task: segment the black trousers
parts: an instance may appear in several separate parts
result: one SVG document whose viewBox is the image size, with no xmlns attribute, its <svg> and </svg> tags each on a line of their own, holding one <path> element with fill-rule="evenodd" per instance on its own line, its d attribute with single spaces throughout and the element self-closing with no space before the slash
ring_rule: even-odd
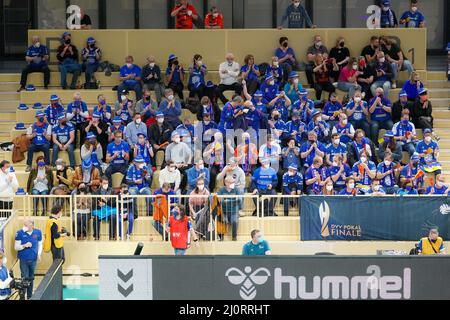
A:
<svg viewBox="0 0 450 320">
<path fill-rule="evenodd" d="M 125 177 L 127 173 L 128 166 L 125 164 L 123 165 L 109 165 L 105 172 L 105 176 L 107 177 L 109 182 L 109 186 L 112 187 L 112 175 L 115 173 L 120 173 L 124 175 L 122 182 L 122 184 L 125 180 Z"/>
<path fill-rule="evenodd" d="M 53 243 L 51 247 L 52 258 L 53 256 L 53 261 L 57 259 L 60 259 L 65 260 L 65 255 L 64 248 L 56 248 Z"/>
<path fill-rule="evenodd" d="M 43 66 L 39 66 L 27 65 L 22 71 L 20 84 L 22 88 L 26 86 L 28 74 L 37 72 L 44 73 L 44 86 L 48 86 L 50 82 L 50 70 L 47 65 Z"/>
<path fill-rule="evenodd" d="M 216 89 L 216 96 L 221 100 L 223 104 L 226 104 L 228 101 L 224 95 L 223 94 L 224 91 L 235 91 L 235 93 L 240 95 L 242 92 L 242 85 L 236 82 L 236 83 L 230 85 L 220 84 Z"/>
<path fill-rule="evenodd" d="M 316 98 L 317 100 L 321 100 L 321 96 L 323 91 L 325 91 L 329 93 L 330 94 L 334 92 L 335 92 L 336 89 L 331 82 L 326 82 L 328 83 L 315 83 L 314 88 L 316 92 Z"/>
</svg>

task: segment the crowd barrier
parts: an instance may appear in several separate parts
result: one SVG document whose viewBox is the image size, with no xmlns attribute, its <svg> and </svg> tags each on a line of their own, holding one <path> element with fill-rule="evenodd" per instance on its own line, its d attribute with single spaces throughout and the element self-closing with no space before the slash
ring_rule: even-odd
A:
<svg viewBox="0 0 450 320">
<path fill-rule="evenodd" d="M 427 38 L 426 29 L 393 29 L 334 28 L 320 29 L 254 29 L 200 30 L 134 30 L 84 30 L 72 31 L 72 43 L 77 46 L 80 51 L 85 45 L 86 39 L 91 36 L 97 40 L 97 45 L 102 49 L 103 59 L 119 65 L 123 65 L 125 56 L 133 54 L 136 64 L 141 65 L 145 63 L 147 56 L 151 54 L 156 57 L 156 61 L 165 69 L 168 56 L 174 53 L 179 57 L 179 61 L 187 67 L 192 61 L 193 55 L 197 53 L 203 55 L 203 61 L 210 70 L 218 70 L 218 65 L 224 61 L 224 57 L 227 52 L 234 53 L 238 62 L 242 65 L 245 55 L 250 54 L 255 55 L 255 63 L 269 62 L 279 44 L 279 38 L 285 36 L 289 38 L 289 45 L 295 50 L 298 61 L 305 61 L 307 48 L 311 46 L 315 35 L 321 35 L 324 43 L 329 50 L 335 46 L 338 38 L 343 36 L 352 56 L 359 56 L 362 50 L 369 42 L 370 37 L 374 35 L 382 35 L 394 37 L 401 47 L 405 55 L 413 64 L 416 70 L 426 70 L 426 56 Z M 56 70 L 56 50 L 60 43 L 60 37 L 65 30 L 28 30 L 29 44 L 33 35 L 38 35 L 41 39 L 41 43 L 47 45 L 51 51 L 51 58 L 52 70 Z"/>
</svg>

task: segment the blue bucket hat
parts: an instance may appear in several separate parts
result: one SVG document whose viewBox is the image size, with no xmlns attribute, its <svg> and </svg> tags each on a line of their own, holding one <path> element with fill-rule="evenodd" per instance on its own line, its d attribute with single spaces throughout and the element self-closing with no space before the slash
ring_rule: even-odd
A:
<svg viewBox="0 0 450 320">
<path fill-rule="evenodd" d="M 84 169 L 88 169 L 92 167 L 92 163 L 91 158 L 88 158 L 82 161 L 82 168 Z"/>
<path fill-rule="evenodd" d="M 268 73 L 267 75 L 266 73 L 265 80 L 266 81 L 268 81 L 274 78 L 273 74 L 272 73 Z"/>
<path fill-rule="evenodd" d="M 214 87 L 214 83 L 212 81 L 208 81 L 206 85 L 206 87 L 210 88 Z"/>
<path fill-rule="evenodd" d="M 71 33 L 67 31 L 63 33 L 61 37 L 61 41 L 62 40 L 67 36 L 71 36 Z"/>
<path fill-rule="evenodd" d="M 87 43 L 90 44 L 95 44 L 96 42 L 96 40 L 92 37 L 90 37 L 87 39 Z"/>
<path fill-rule="evenodd" d="M 180 136 L 181 136 L 180 132 L 176 130 L 172 132 L 171 137 L 172 138 L 177 135 Z"/>
<path fill-rule="evenodd" d="M 300 95 L 308 95 L 308 91 L 306 89 L 302 88 L 300 91 Z"/>
<path fill-rule="evenodd" d="M 93 118 L 97 118 L 100 119 L 101 117 L 101 113 L 97 111 L 96 111 L 94 112 L 93 112 L 92 116 Z"/>
<path fill-rule="evenodd" d="M 59 100 L 59 96 L 55 94 L 53 94 L 52 96 L 51 94 L 50 101 L 55 101 Z"/>
<path fill-rule="evenodd" d="M 427 94 L 427 92 L 428 92 L 426 88 L 423 88 L 419 90 L 418 94 L 421 95 Z"/>
<path fill-rule="evenodd" d="M 261 91 L 259 90 L 258 90 L 254 93 L 254 97 L 262 97 L 263 95 Z"/>
<path fill-rule="evenodd" d="M 66 119 L 66 115 L 64 113 L 60 113 L 57 118 L 57 120 L 61 120 Z"/>
<path fill-rule="evenodd" d="M 41 111 L 37 111 L 35 115 L 35 117 L 45 117 L 45 112 Z"/>
<path fill-rule="evenodd" d="M 21 122 L 17 122 L 19 123 L 16 123 L 15 128 L 15 130 L 25 130 L 26 128 L 25 129 L 25 124 Z"/>
<path fill-rule="evenodd" d="M 290 169 L 298 171 L 298 168 L 295 166 L 291 165 L 287 168 Z"/>
<path fill-rule="evenodd" d="M 32 108 L 35 109 L 42 109 L 43 107 L 41 103 L 39 102 L 38 102 L 34 104 Z"/>
<path fill-rule="evenodd" d="M 416 162 L 420 161 L 420 157 L 419 157 L 418 153 L 415 153 L 411 156 L 410 161 L 415 162 Z"/>
<path fill-rule="evenodd" d="M 387 6 L 385 7 L 390 6 L 391 3 L 390 0 L 383 0 L 383 4 L 382 2 L 383 6 Z"/>
<path fill-rule="evenodd" d="M 18 107 L 18 110 L 27 110 L 29 109 L 27 105 L 23 103 L 20 103 Z"/>
<path fill-rule="evenodd" d="M 32 84 L 28 84 L 25 89 L 27 91 L 35 91 L 36 89 L 34 85 Z"/>
<path fill-rule="evenodd" d="M 388 138 L 393 137 L 394 137 L 394 135 L 393 131 L 389 130 L 385 132 L 384 137 L 390 137 Z"/>
<path fill-rule="evenodd" d="M 145 162 L 144 158 L 140 155 L 139 155 L 135 157 L 133 161 L 136 163 L 145 163 Z"/>
<path fill-rule="evenodd" d="M 121 123 L 122 121 L 122 120 L 119 116 L 115 116 L 112 121 L 114 123 Z"/>
<path fill-rule="evenodd" d="M 25 188 L 18 188 L 16 192 L 16 195 L 26 195 L 26 193 L 24 189 Z"/>
<path fill-rule="evenodd" d="M 142 133 L 138 133 L 137 136 L 138 137 L 142 136 L 142 137 L 146 138 L 146 134 L 145 134 L 141 132 Z"/>
<path fill-rule="evenodd" d="M 157 112 L 155 116 L 156 116 L 156 118 L 164 117 L 164 114 L 161 112 Z"/>
<path fill-rule="evenodd" d="M 432 133 L 432 130 L 428 128 L 426 128 L 423 130 L 423 134 Z"/>
<path fill-rule="evenodd" d="M 405 90 L 401 90 L 399 94 L 399 97 L 407 96 L 407 94 Z"/>
<path fill-rule="evenodd" d="M 174 54 L 170 54 L 168 58 L 168 62 L 169 61 L 176 59 L 178 57 Z"/>
<path fill-rule="evenodd" d="M 321 111 L 316 109 L 312 112 L 311 118 L 312 117 L 313 118 L 317 115 L 321 113 Z"/>
<path fill-rule="evenodd" d="M 270 163 L 270 159 L 265 157 L 260 159 L 261 164 Z"/>
<path fill-rule="evenodd" d="M 86 136 L 86 139 L 91 139 L 96 138 L 95 134 L 91 132 L 88 132 Z"/>
<path fill-rule="evenodd" d="M 289 79 L 290 79 L 294 78 L 299 77 L 297 73 L 298 72 L 292 71 L 289 73 Z"/>
</svg>

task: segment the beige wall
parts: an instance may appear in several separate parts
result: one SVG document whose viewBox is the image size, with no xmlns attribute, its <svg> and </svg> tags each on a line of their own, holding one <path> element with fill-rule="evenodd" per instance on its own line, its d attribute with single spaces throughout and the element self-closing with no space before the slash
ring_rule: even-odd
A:
<svg viewBox="0 0 450 320">
<path fill-rule="evenodd" d="M 325 44 L 330 50 L 335 44 L 337 37 L 344 36 L 353 56 L 360 55 L 362 48 L 367 45 L 372 35 L 392 35 L 401 39 L 402 48 L 407 57 L 411 59 L 411 54 L 407 51 L 413 48 L 415 52 L 415 69 L 426 70 L 426 29 L 418 29 L 373 30 L 365 29 L 303 29 L 299 30 L 253 29 L 230 29 L 228 30 L 194 30 L 190 31 L 182 30 L 106 30 L 72 31 L 73 43 L 81 50 L 85 44 L 85 40 L 92 35 L 98 42 L 104 53 L 104 60 L 108 60 L 116 64 L 122 65 L 125 56 L 129 54 L 133 55 L 137 64 L 144 64 L 147 55 L 153 54 L 165 69 L 169 54 L 174 53 L 178 55 L 181 63 L 186 66 L 191 63 L 192 56 L 196 53 L 202 54 L 205 62 L 210 70 L 217 70 L 219 63 L 224 62 L 224 55 L 228 52 L 233 52 L 240 63 L 242 63 L 245 55 L 249 53 L 254 55 L 257 63 L 268 62 L 278 44 L 279 37 L 286 36 L 290 39 L 290 45 L 296 52 L 298 59 L 305 60 L 307 48 L 311 45 L 314 35 L 321 35 Z M 28 30 L 29 43 L 33 35 L 39 35 L 43 44 L 49 38 L 59 38 L 65 30 Z M 59 41 L 51 41 L 50 49 L 56 49 Z M 55 53 L 51 54 L 51 61 L 56 62 Z"/>
</svg>

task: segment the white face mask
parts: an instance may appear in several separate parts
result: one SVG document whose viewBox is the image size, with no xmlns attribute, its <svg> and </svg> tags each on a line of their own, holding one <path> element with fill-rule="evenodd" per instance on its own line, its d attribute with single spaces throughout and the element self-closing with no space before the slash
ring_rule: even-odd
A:
<svg viewBox="0 0 450 320">
<path fill-rule="evenodd" d="M 61 165 L 57 165 L 56 167 L 58 171 L 61 171 L 65 168 Z"/>
<path fill-rule="evenodd" d="M 139 164 L 138 167 L 139 169 L 143 169 L 145 166 L 145 164 Z"/>
<path fill-rule="evenodd" d="M 386 160 L 384 162 L 385 166 L 389 167 L 391 164 L 391 162 Z"/>
<path fill-rule="evenodd" d="M 131 68 L 132 66 L 132 64 L 130 63 L 128 63 L 126 64 L 127 68 Z"/>
<path fill-rule="evenodd" d="M 354 102 L 358 104 L 359 103 L 361 102 L 361 97 L 354 97 Z"/>
<path fill-rule="evenodd" d="M 203 191 L 205 186 L 202 184 L 197 186 L 200 191 Z"/>
<path fill-rule="evenodd" d="M 155 65 L 155 63 L 149 63 L 150 68 L 153 68 Z"/>
<path fill-rule="evenodd" d="M 103 184 L 102 187 L 103 190 L 107 190 L 108 188 L 108 184 Z"/>
<path fill-rule="evenodd" d="M 318 48 L 322 46 L 322 42 L 320 41 L 316 43 L 316 47 L 318 47 Z"/>
<path fill-rule="evenodd" d="M 385 62 L 385 58 L 383 57 L 384 58 L 380 58 L 379 61 L 380 63 L 384 63 Z"/>
<path fill-rule="evenodd" d="M 358 66 L 356 65 L 354 65 L 352 66 L 353 70 L 357 70 L 358 68 Z"/>
<path fill-rule="evenodd" d="M 355 185 L 354 183 L 349 183 L 348 187 L 351 189 L 354 189 Z"/>
<path fill-rule="evenodd" d="M 199 170 L 203 170 L 204 169 L 204 165 L 202 164 L 203 165 L 199 165 L 198 168 Z"/>
<path fill-rule="evenodd" d="M 333 186 L 331 185 L 327 185 L 326 188 L 327 191 L 332 191 L 333 190 Z"/>
<path fill-rule="evenodd" d="M 383 7 L 383 11 L 387 12 L 389 9 L 389 7 Z"/>
<path fill-rule="evenodd" d="M 173 168 L 169 167 L 168 170 L 170 172 L 174 172 L 175 170 L 175 168 Z"/>
<path fill-rule="evenodd" d="M 338 163 L 336 162 L 332 162 L 332 166 L 335 167 L 339 166 L 338 165 Z"/>
<path fill-rule="evenodd" d="M 229 185 L 230 189 L 234 189 L 235 187 L 235 183 L 233 183 Z"/>
<path fill-rule="evenodd" d="M 444 186 L 444 183 L 440 181 L 437 181 L 436 184 L 436 186 L 440 187 Z"/>
<path fill-rule="evenodd" d="M 136 124 L 139 124 L 143 121 L 141 120 L 143 119 L 139 118 L 135 120 Z"/>
<path fill-rule="evenodd" d="M 179 144 L 181 140 L 180 137 L 176 137 L 176 139 L 175 137 L 173 141 L 178 144 L 178 142 Z"/>
<path fill-rule="evenodd" d="M 162 124 L 164 122 L 164 118 L 158 118 L 157 121 L 158 123 Z"/>
<path fill-rule="evenodd" d="M 433 139 L 429 136 L 428 136 L 424 138 L 424 140 L 426 143 L 430 143 L 432 140 Z"/>
<path fill-rule="evenodd" d="M 272 86 L 276 83 L 272 80 L 272 81 L 269 82 L 269 85 Z"/>
<path fill-rule="evenodd" d="M 294 79 L 294 84 L 298 84 L 299 83 L 299 79 L 295 78 L 297 79 Z"/>
<path fill-rule="evenodd" d="M 413 12 L 415 12 L 419 9 L 416 7 L 412 7 L 411 10 Z"/>
<path fill-rule="evenodd" d="M 209 108 L 209 105 L 203 105 L 204 110 L 205 109 Z"/>
<path fill-rule="evenodd" d="M 317 116 L 317 118 L 316 118 L 318 122 L 322 121 L 322 117 L 321 116 Z"/>
<path fill-rule="evenodd" d="M 367 158 L 365 157 L 361 157 L 360 159 L 362 163 L 365 163 L 367 160 Z"/>
<path fill-rule="evenodd" d="M 292 177 L 293 176 L 295 175 L 295 172 L 288 171 L 288 175 Z"/>
<path fill-rule="evenodd" d="M 41 47 L 40 46 L 40 42 L 36 42 L 34 46 L 37 48 Z"/>
<path fill-rule="evenodd" d="M 379 191 L 380 189 L 380 185 L 374 185 L 373 188 L 374 191 Z"/>
<path fill-rule="evenodd" d="M 345 125 L 349 122 L 347 121 L 349 120 L 345 119 L 343 121 L 342 119 L 342 124 Z"/>
<path fill-rule="evenodd" d="M 127 100 L 127 96 L 125 95 L 121 95 L 121 100 L 123 101 Z"/>
<path fill-rule="evenodd" d="M 278 67 L 279 66 L 279 62 L 278 61 L 274 61 L 273 64 L 274 67 Z"/>
<path fill-rule="evenodd" d="M 170 95 L 166 98 L 170 101 L 172 101 L 174 99 L 174 95 Z"/>
<path fill-rule="evenodd" d="M 22 229 L 24 233 L 25 232 L 28 232 L 29 231 L 27 227 L 25 226 L 24 225 Z"/>
<path fill-rule="evenodd" d="M 294 2 L 294 5 L 297 9 L 299 7 L 300 3 L 298 2 Z"/>
<path fill-rule="evenodd" d="M 340 143 L 340 139 L 334 139 L 334 141 L 333 141 L 335 145 L 338 145 Z"/>
<path fill-rule="evenodd" d="M 200 61 L 197 61 L 197 65 L 202 66 L 203 64 L 202 60 L 198 60 Z"/>
</svg>

